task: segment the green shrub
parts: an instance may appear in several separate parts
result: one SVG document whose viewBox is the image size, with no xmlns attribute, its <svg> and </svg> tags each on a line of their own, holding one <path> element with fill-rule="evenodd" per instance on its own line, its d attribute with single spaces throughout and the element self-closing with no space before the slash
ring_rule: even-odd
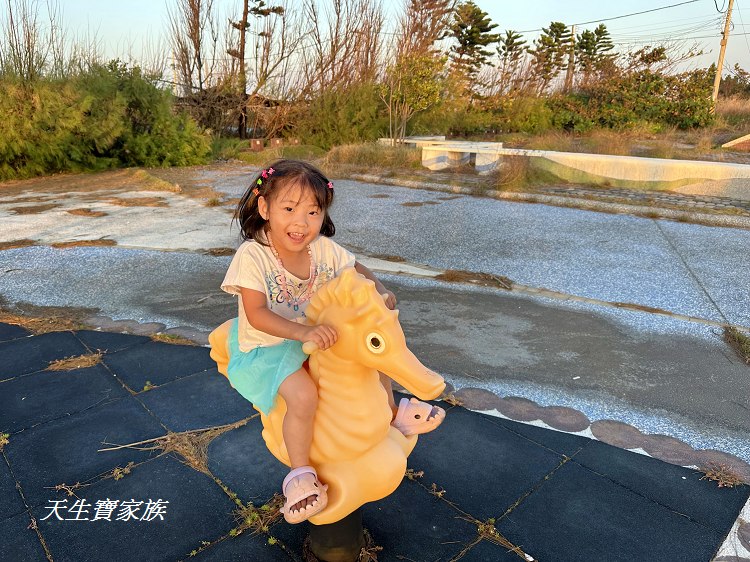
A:
<svg viewBox="0 0 750 562">
<path fill-rule="evenodd" d="M 676 126 L 681 129 L 686 129 L 706 126 L 712 122 L 710 94 L 712 85 L 709 69 L 699 69 L 678 75 L 662 75 L 647 70 L 628 74 L 598 83 L 585 93 L 588 100 L 588 112 L 601 126 L 618 129 L 628 128 L 643 122 L 657 123 Z"/>
<path fill-rule="evenodd" d="M 548 105 L 545 99 L 536 97 L 522 96 L 512 99 L 510 105 L 504 112 L 505 119 L 504 130 L 508 132 L 521 132 L 533 134 L 543 133 L 552 127 L 554 114 L 552 110 Z"/>
<path fill-rule="evenodd" d="M 548 103 L 551 113 L 551 125 L 556 129 L 568 132 L 581 133 L 589 131 L 594 128 L 595 124 L 589 113 L 588 106 L 588 97 L 580 95 L 557 95 L 548 99 Z"/>
<path fill-rule="evenodd" d="M 239 155 L 243 149 L 247 147 L 248 141 L 235 138 L 228 138 L 215 135 L 211 139 L 211 158 L 214 160 L 225 160 L 238 158 Z"/>
<path fill-rule="evenodd" d="M 387 116 L 384 116 L 384 105 L 378 96 L 377 84 L 370 82 L 352 84 L 344 90 L 331 90 L 322 92 L 308 102 L 297 107 L 292 134 L 300 138 L 302 143 L 328 149 L 336 145 L 372 141 L 387 134 L 388 126 Z"/>
<path fill-rule="evenodd" d="M 204 162 L 209 153 L 209 140 L 188 117 L 173 114 L 171 94 L 158 88 L 136 68 L 129 69 L 119 62 L 113 62 L 106 66 L 99 66 L 68 80 L 41 79 L 33 83 L 21 84 L 6 78 L 0 81 L 0 141 L 0 180 L 69 171 L 96 170 L 118 166 L 162 166 L 195 164 Z"/>
</svg>

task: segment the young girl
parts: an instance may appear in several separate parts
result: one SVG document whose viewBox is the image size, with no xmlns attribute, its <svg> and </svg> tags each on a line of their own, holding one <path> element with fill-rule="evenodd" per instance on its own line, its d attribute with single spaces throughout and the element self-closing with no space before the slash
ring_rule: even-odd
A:
<svg viewBox="0 0 750 562">
<path fill-rule="evenodd" d="M 317 405 L 317 388 L 303 365 L 307 357 L 302 350 L 302 342 L 314 341 L 321 351 L 335 344 L 338 333 L 330 326 L 304 324 L 306 306 L 315 291 L 345 268 L 353 266 L 360 273 L 373 281 L 390 309 L 395 309 L 396 298 L 366 267 L 356 261 L 354 255 L 330 239 L 336 231 L 328 212 L 334 197 L 333 185 L 319 170 L 304 161 L 280 160 L 261 172 L 241 199 L 235 214 L 244 240 L 234 256 L 221 287 L 225 291 L 239 296 L 239 315 L 230 332 L 228 377 L 234 388 L 267 415 L 273 406 L 277 393 L 283 397 L 287 406 L 282 431 L 292 469 L 282 484 L 286 502 L 282 510 L 289 523 L 301 522 L 321 511 L 327 504 L 326 487 L 319 482 L 315 469 L 309 465 L 309 452 L 312 440 L 313 420 Z M 409 410 L 425 413 L 425 404 L 406 400 L 396 408 L 390 378 L 380 375 L 396 420 L 404 419 Z M 421 420 L 415 428 L 413 419 L 404 432 L 411 434 L 431 431 L 443 420 L 444 411 L 427 405 L 429 416 L 411 416 Z"/>
</svg>

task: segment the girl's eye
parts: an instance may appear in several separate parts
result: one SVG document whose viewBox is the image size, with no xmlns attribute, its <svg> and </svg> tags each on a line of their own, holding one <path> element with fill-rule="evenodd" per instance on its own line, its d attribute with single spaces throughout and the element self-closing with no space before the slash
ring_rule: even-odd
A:
<svg viewBox="0 0 750 562">
<path fill-rule="evenodd" d="M 311 210 L 310 214 L 316 216 L 320 214 L 320 211 L 316 210 L 312 211 Z"/>
<path fill-rule="evenodd" d="M 286 207 L 284 208 L 286 212 L 291 212 L 294 210 L 290 207 Z"/>
</svg>

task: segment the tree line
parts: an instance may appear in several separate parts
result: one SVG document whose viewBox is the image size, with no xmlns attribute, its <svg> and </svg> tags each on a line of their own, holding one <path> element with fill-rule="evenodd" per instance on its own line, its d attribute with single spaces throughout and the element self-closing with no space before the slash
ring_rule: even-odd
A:
<svg viewBox="0 0 750 562">
<path fill-rule="evenodd" d="M 605 24 L 582 30 L 554 20 L 529 43 L 517 30 L 504 30 L 471 0 L 405 0 L 395 21 L 389 20 L 379 0 L 235 0 L 232 12 L 221 13 L 216 0 L 171 0 L 168 11 L 166 46 L 154 46 L 149 57 L 129 63 L 102 60 L 96 39 L 71 41 L 60 23 L 54 0 L 48 0 L 45 23 L 34 0 L 9 0 L 2 23 L 4 39 L 0 45 L 0 84 L 18 108 L 39 99 L 23 93 L 62 82 L 80 94 L 77 116 L 68 116 L 80 129 L 99 104 L 122 107 L 123 128 L 130 131 L 130 143 L 139 147 L 123 149 L 125 141 L 116 135 L 120 154 L 148 154 L 152 161 L 180 160 L 174 145 L 164 155 L 139 137 L 166 129 L 165 103 L 189 115 L 192 122 L 211 134 L 260 137 L 295 136 L 322 147 L 389 136 L 395 139 L 411 134 L 489 135 L 517 131 L 533 133 L 551 129 L 582 131 L 597 127 L 622 128 L 645 122 L 658 126 L 699 127 L 711 121 L 710 86 L 715 68 L 676 72 L 680 64 L 698 51 L 676 44 L 659 44 L 618 53 Z M 178 145 L 198 131 L 184 120 L 170 126 L 173 144 Z M 88 155 L 98 159 L 106 143 L 89 142 Z M 190 161 L 205 149 L 203 144 L 190 141 Z M 125 83 L 124 91 L 113 91 L 111 85 Z"/>
</svg>

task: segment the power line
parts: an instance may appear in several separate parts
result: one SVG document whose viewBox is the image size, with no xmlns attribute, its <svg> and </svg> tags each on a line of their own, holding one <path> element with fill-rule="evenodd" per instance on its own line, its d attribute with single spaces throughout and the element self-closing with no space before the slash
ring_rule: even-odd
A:
<svg viewBox="0 0 750 562">
<path fill-rule="evenodd" d="M 608 28 L 610 33 L 617 32 L 624 32 L 653 29 L 666 29 L 678 27 L 683 27 L 687 25 L 705 24 L 724 21 L 722 16 L 714 14 L 710 16 L 702 15 L 689 18 L 671 19 L 667 22 L 661 21 L 655 21 L 645 24 L 633 25 L 621 27 L 615 26 Z"/>
<path fill-rule="evenodd" d="M 735 6 L 737 14 L 739 15 L 740 21 L 741 26 L 744 28 L 744 23 L 742 19 L 741 12 L 738 3 Z M 748 52 L 750 52 L 750 43 L 748 43 L 748 39 L 746 35 L 745 36 L 745 41 L 746 45 L 748 48 Z"/>
<path fill-rule="evenodd" d="M 570 25 L 576 25 L 576 26 L 615 20 L 648 13 L 693 3 L 700 1 L 698 0 L 687 0 L 679 3 L 661 7 L 633 13 L 626 14 L 609 18 L 600 19 L 576 23 Z M 525 30 L 517 32 L 520 33 L 527 33 L 539 31 L 543 31 L 542 27 L 537 29 Z"/>
</svg>

